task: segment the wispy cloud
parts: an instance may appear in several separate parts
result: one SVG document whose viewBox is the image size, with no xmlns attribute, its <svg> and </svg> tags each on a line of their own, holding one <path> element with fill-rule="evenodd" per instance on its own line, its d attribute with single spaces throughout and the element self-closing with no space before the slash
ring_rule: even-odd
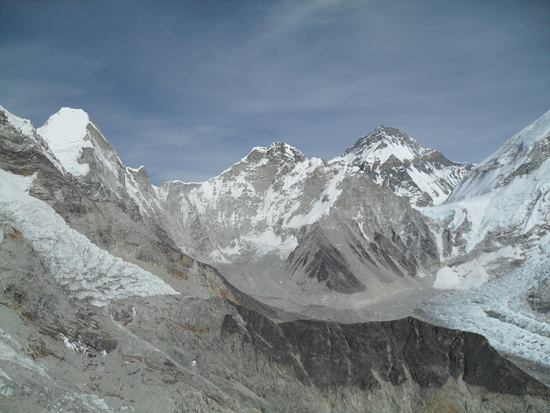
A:
<svg viewBox="0 0 550 413">
<path fill-rule="evenodd" d="M 274 140 L 285 140 L 310 156 L 332 158 L 380 123 L 399 127 L 419 140 L 459 160 L 480 160 L 516 131 L 550 108 L 550 35 L 550 5 L 496 1 L 474 2 L 345 1 L 322 0 L 318 1 L 172 2 L 153 5 L 147 2 L 101 2 L 101 7 L 85 2 L 6 2 L 0 21 L 0 103 L 18 115 L 40 123 L 62 106 L 76 106 L 87 110 L 125 161 L 133 166 L 145 164 L 155 182 L 166 179 L 203 180 L 215 175 L 245 155 L 254 146 L 266 146 Z"/>
</svg>

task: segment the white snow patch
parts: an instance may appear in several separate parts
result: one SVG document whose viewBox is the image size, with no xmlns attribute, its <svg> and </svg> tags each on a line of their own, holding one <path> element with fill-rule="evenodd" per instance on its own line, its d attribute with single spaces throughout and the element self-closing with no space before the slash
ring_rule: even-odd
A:
<svg viewBox="0 0 550 413">
<path fill-rule="evenodd" d="M 25 238 L 29 240 L 45 266 L 50 270 L 57 282 L 77 298 L 90 300 L 91 304 L 103 307 L 113 300 L 134 296 L 146 296 L 166 294 L 179 294 L 159 278 L 135 265 L 113 256 L 93 244 L 83 235 L 69 227 L 62 218 L 48 205 L 44 202 L 32 197 L 26 192 L 33 178 L 18 176 L 0 169 L 0 220 L 17 229 Z"/>
<path fill-rule="evenodd" d="M 436 279 L 434 283 L 434 287 L 440 289 L 451 289 L 459 287 L 462 283 L 462 279 L 456 271 L 449 267 L 443 267 L 437 272 Z"/>
<path fill-rule="evenodd" d="M 433 286 L 438 289 L 456 289 L 463 290 L 477 288 L 491 279 L 489 273 L 491 268 L 500 266 L 503 261 L 516 261 L 525 259 L 524 252 L 518 247 L 507 246 L 490 253 L 483 253 L 479 256 L 459 265 L 441 268 L 438 272 Z"/>
<path fill-rule="evenodd" d="M 349 164 L 341 163 L 340 167 L 327 183 L 326 187 L 315 202 L 310 206 L 309 210 L 306 214 L 296 215 L 286 214 L 285 219 L 288 223 L 287 226 L 291 228 L 299 228 L 313 223 L 319 220 L 322 216 L 327 215 L 342 192 L 340 188 L 341 183 L 349 172 Z M 299 199 L 299 194 L 295 197 Z M 335 163 L 330 166 L 334 167 Z"/>
<path fill-rule="evenodd" d="M 85 163 L 78 162 L 82 154 L 83 149 L 87 147 L 93 147 L 88 136 L 87 127 L 91 122 L 87 113 L 80 109 L 62 108 L 58 113 L 50 117 L 42 128 L 37 129 L 38 134 L 46 141 L 54 154 L 61 163 L 67 172 L 77 176 L 82 175 L 86 175 L 89 171 L 89 166 Z"/>
<path fill-rule="evenodd" d="M 274 251 L 278 252 L 278 255 L 284 258 L 297 246 L 297 242 L 294 236 L 291 236 L 284 240 L 279 236 L 277 236 L 271 228 L 262 233 L 253 232 L 242 237 L 242 240 L 255 246 L 256 253 L 255 254 L 254 259 L 258 259 L 263 256 Z"/>
<path fill-rule="evenodd" d="M 34 138 L 35 129 L 31 121 L 26 119 L 21 118 L 14 115 L 1 106 L 0 107 L 0 111 L 2 111 L 5 113 L 9 123 L 19 130 L 25 135 Z"/>
<path fill-rule="evenodd" d="M 64 334 L 60 333 L 60 335 L 64 342 L 65 347 L 68 349 L 73 351 L 73 352 L 85 354 L 88 350 L 87 346 L 83 344 L 79 341 L 78 343 L 72 343 Z"/>
<path fill-rule="evenodd" d="M 361 153 L 351 152 L 344 156 L 337 157 L 336 159 L 341 159 L 349 163 L 359 164 L 365 162 L 369 164 L 379 163 L 383 164 L 388 161 L 392 157 L 396 158 L 401 162 L 413 159 L 419 155 L 419 153 L 412 150 L 410 146 L 406 145 L 399 141 L 389 136 L 384 133 L 385 139 L 383 141 L 376 141 L 371 145 L 362 149 Z"/>
</svg>

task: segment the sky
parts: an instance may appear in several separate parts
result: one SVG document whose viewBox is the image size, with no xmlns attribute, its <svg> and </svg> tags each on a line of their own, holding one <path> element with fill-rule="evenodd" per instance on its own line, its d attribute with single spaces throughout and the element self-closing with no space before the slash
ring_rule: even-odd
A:
<svg viewBox="0 0 550 413">
<path fill-rule="evenodd" d="M 343 0 L 295 1 L 262 0 L 178 1 L 62 1 L 0 0 L 0 104 L 16 115 L 31 120 L 37 128 L 62 107 L 84 108 L 128 167 L 145 166 L 154 185 L 170 180 L 201 181 L 214 177 L 248 154 L 252 148 L 283 140 L 309 156 L 330 160 L 381 124 L 399 128 L 426 146 L 435 148 L 454 161 L 479 162 L 496 150 L 499 145 L 550 109 L 550 1 L 521 0 L 347 1 Z"/>
</svg>

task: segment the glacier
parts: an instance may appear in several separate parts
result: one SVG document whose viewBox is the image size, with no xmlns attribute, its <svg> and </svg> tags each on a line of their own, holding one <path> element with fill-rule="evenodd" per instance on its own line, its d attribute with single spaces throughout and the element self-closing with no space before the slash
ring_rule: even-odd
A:
<svg viewBox="0 0 550 413">
<path fill-rule="evenodd" d="M 534 257 L 521 267 L 475 288 L 456 290 L 445 293 L 426 306 L 424 310 L 436 318 L 438 322 L 448 327 L 484 334 L 495 348 L 503 353 L 517 356 L 550 367 L 550 326 L 547 316 L 535 313 L 527 304 L 526 293 L 540 287 L 550 276 L 550 264 L 545 257 Z"/>
<path fill-rule="evenodd" d="M 88 300 L 91 304 L 101 307 L 107 305 L 110 301 L 133 296 L 149 296 L 161 294 L 180 294 L 159 278 L 138 266 L 124 261 L 99 248 L 83 235 L 69 227 L 63 219 L 50 206 L 28 194 L 28 189 L 32 183 L 33 176 L 19 176 L 0 169 L 0 219 L 2 240 L 5 227 L 9 225 L 29 240 L 42 259 L 45 266 L 51 271 L 58 283 L 78 298 Z"/>
</svg>

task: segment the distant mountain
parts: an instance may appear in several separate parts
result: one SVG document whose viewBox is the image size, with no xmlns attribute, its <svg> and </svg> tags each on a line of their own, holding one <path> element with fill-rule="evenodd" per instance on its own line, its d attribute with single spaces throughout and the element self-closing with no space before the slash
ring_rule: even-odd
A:
<svg viewBox="0 0 550 413">
<path fill-rule="evenodd" d="M 409 316 L 487 335 L 490 343 L 550 384 L 550 318 L 550 207 L 550 112 L 516 135 L 477 167 L 452 162 L 394 128 L 379 127 L 334 160 L 309 159 L 293 146 L 279 142 L 256 149 L 218 176 L 201 183 L 168 182 L 158 187 L 151 184 L 144 167 L 128 169 L 84 110 L 63 108 L 40 128 L 0 108 L 0 410 L 5 411 L 356 411 L 491 411 L 495 406 L 504 411 L 544 411 L 550 402 L 550 390 L 498 355 L 480 335 L 434 326 Z"/>
<path fill-rule="evenodd" d="M 535 192 L 545 191 L 547 182 L 544 178 L 549 177 L 550 129 L 550 110 L 507 141 L 491 155 L 475 167 L 467 177 L 454 190 L 448 201 L 452 202 L 474 197 L 482 196 L 488 192 L 511 186 L 514 181 L 532 181 L 536 186 L 523 189 Z"/>
<path fill-rule="evenodd" d="M 129 208 L 135 210 L 139 209 L 143 213 L 149 216 L 159 216 L 163 214 L 158 208 L 155 188 L 151 184 L 145 168 L 134 169 L 126 167 L 116 152 L 107 141 L 97 126 L 92 122 L 87 113 L 78 109 L 62 108 L 59 112 L 51 116 L 42 127 L 37 129 L 37 134 L 45 141 L 52 152 L 61 165 L 60 171 L 85 184 L 88 195 L 96 199 L 107 199 L 123 203 Z"/>
<path fill-rule="evenodd" d="M 421 207 L 437 205 L 445 201 L 455 186 L 465 177 L 473 165 L 466 163 L 457 163 L 449 160 L 438 151 L 426 148 L 419 142 L 409 137 L 402 131 L 398 129 L 381 125 L 369 134 L 361 138 L 341 155 L 335 158 L 336 161 L 342 160 L 358 167 L 378 184 L 390 188 L 393 192 L 410 200 L 413 205 Z"/>
<path fill-rule="evenodd" d="M 161 185 L 159 191 L 165 213 L 178 222 L 170 231 L 177 244 L 192 256 L 216 266 L 238 286 L 256 294 L 273 298 L 296 298 L 311 305 L 323 296 L 327 299 L 333 292 L 347 294 L 362 293 L 361 299 L 375 301 L 402 289 L 417 288 L 431 278 L 430 273 L 439 267 L 435 242 L 421 214 L 412 208 L 406 199 L 395 195 L 391 190 L 376 184 L 357 168 L 342 160 L 328 163 L 320 159 L 308 159 L 300 152 L 286 143 L 276 143 L 266 148 L 255 148 L 242 160 L 218 176 L 206 182 L 190 184 L 171 182 Z"/>
</svg>

